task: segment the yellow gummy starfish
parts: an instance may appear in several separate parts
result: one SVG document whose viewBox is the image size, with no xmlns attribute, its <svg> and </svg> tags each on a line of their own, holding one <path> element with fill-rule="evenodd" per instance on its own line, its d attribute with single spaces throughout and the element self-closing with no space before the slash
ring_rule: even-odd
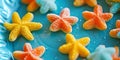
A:
<svg viewBox="0 0 120 60">
<path fill-rule="evenodd" d="M 4 25 L 7 30 L 11 31 L 9 37 L 10 42 L 11 41 L 15 41 L 19 35 L 23 35 L 26 39 L 31 40 L 35 39 L 34 38 L 31 32 L 29 31 L 32 31 L 40 29 L 42 26 L 42 24 L 41 23 L 31 22 L 34 16 L 33 15 L 33 14 L 28 12 L 28 13 L 24 15 L 22 19 L 20 17 L 18 13 L 16 12 L 14 12 L 12 16 L 12 24 L 5 22 Z"/>
<path fill-rule="evenodd" d="M 97 0 L 74 0 L 74 4 L 73 2 L 74 6 L 81 6 L 85 4 L 89 5 L 89 6 L 93 7 L 97 5 Z"/>
<path fill-rule="evenodd" d="M 78 56 L 85 57 L 86 57 L 91 53 L 89 51 L 85 46 L 89 44 L 90 40 L 89 37 L 87 37 L 81 38 L 76 40 L 72 34 L 67 34 L 66 37 L 66 44 L 65 44 L 61 46 L 60 46 L 59 50 L 60 52 L 65 54 L 69 54 L 69 60 L 76 60 Z"/>
</svg>

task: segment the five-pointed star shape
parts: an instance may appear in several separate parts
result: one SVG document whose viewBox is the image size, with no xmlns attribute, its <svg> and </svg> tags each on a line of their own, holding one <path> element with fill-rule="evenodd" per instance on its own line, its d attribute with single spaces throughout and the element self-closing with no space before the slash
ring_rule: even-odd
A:
<svg viewBox="0 0 120 60">
<path fill-rule="evenodd" d="M 65 8 L 61 11 L 60 15 L 61 16 L 59 16 L 55 14 L 48 14 L 47 16 L 48 20 L 52 23 L 50 27 L 50 30 L 54 32 L 61 30 L 65 32 L 66 33 L 68 33 L 72 31 L 72 26 L 70 25 L 74 25 L 78 20 L 78 18 L 73 16 L 70 16 L 70 12 L 69 8 Z"/>
<path fill-rule="evenodd" d="M 74 0 L 74 4 L 73 2 L 74 6 L 81 6 L 85 4 L 89 5 L 89 6 L 93 7 L 97 5 L 97 0 Z"/>
<path fill-rule="evenodd" d="M 89 44 L 90 40 L 88 37 L 81 38 L 76 40 L 72 34 L 66 34 L 66 44 L 65 44 L 61 46 L 60 46 L 59 50 L 60 52 L 65 54 L 69 54 L 69 60 L 75 60 L 79 57 L 77 56 L 86 57 L 90 54 L 89 50 L 84 46 L 87 46 Z"/>
<path fill-rule="evenodd" d="M 16 12 L 14 12 L 12 16 L 12 24 L 5 22 L 4 25 L 7 30 L 11 31 L 9 37 L 10 42 L 11 41 L 15 41 L 19 35 L 23 35 L 26 39 L 31 40 L 35 39 L 34 38 L 31 32 L 29 31 L 32 31 L 40 29 L 42 26 L 42 24 L 41 23 L 31 22 L 32 21 L 34 16 L 32 15 L 34 14 L 27 12 L 29 13 L 25 14 L 23 18 L 21 19 L 18 13 Z"/>
<path fill-rule="evenodd" d="M 49 12 L 47 11 L 52 11 L 57 10 L 57 7 L 55 1 L 57 0 L 48 0 L 50 1 L 46 0 L 36 0 L 36 2 L 40 7 L 41 5 L 40 10 L 40 12 L 43 14 Z"/>
<path fill-rule="evenodd" d="M 42 56 L 45 51 L 45 47 L 44 46 L 40 46 L 34 49 L 32 49 L 31 45 L 29 43 L 25 43 L 23 50 L 25 51 L 14 51 L 13 54 L 14 58 L 18 60 L 43 60 L 40 58 L 38 58 Z"/>
<path fill-rule="evenodd" d="M 87 58 L 89 60 L 112 60 L 112 56 L 115 52 L 115 48 L 114 47 L 110 47 L 106 48 L 105 47 L 104 45 L 101 45 L 96 48 L 95 52 L 91 53 Z"/>
<path fill-rule="evenodd" d="M 91 29 L 96 28 L 100 30 L 104 30 L 108 27 L 107 26 L 105 22 L 110 20 L 112 18 L 113 14 L 111 13 L 103 13 L 102 8 L 100 5 L 97 5 L 96 7 L 95 5 L 94 12 L 85 11 L 83 12 L 83 16 L 87 21 L 83 24 L 83 28 L 88 30 Z"/>
<path fill-rule="evenodd" d="M 39 6 L 36 2 L 36 0 L 22 0 L 22 3 L 27 4 L 28 4 L 27 11 L 33 12 L 34 11 L 38 9 L 39 7 Z"/>
<path fill-rule="evenodd" d="M 119 48 L 117 47 L 115 47 L 116 51 L 114 55 L 113 56 L 113 60 L 120 60 L 119 53 Z"/>
</svg>

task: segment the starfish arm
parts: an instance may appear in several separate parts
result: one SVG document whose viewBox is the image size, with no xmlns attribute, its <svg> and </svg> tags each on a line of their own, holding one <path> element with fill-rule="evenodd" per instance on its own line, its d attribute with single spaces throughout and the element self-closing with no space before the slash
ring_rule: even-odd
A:
<svg viewBox="0 0 120 60">
<path fill-rule="evenodd" d="M 79 55 L 78 51 L 77 51 L 73 49 L 73 51 L 72 49 L 69 53 L 69 60 L 76 60 L 77 59 Z"/>
<path fill-rule="evenodd" d="M 40 23 L 32 22 L 28 22 L 24 24 L 23 25 L 27 26 L 30 30 L 31 31 L 38 30 L 42 28 L 42 24 Z"/>
<path fill-rule="evenodd" d="M 117 35 L 120 30 L 119 27 L 118 29 L 114 29 L 110 30 L 109 34 L 110 34 L 111 37 L 116 38 L 117 38 Z"/>
<path fill-rule="evenodd" d="M 24 60 L 24 58 L 27 57 L 25 56 L 29 54 L 27 52 L 19 51 L 14 51 L 13 54 L 14 58 L 18 60 Z"/>
<path fill-rule="evenodd" d="M 20 24 L 21 22 L 21 20 L 19 14 L 16 12 L 14 12 L 12 16 L 12 21 L 13 23 L 17 23 Z"/>
<path fill-rule="evenodd" d="M 72 25 L 74 25 L 77 21 L 78 23 L 78 18 L 73 16 L 69 16 L 71 17 L 67 17 L 63 18 L 64 20 L 68 22 Z"/>
<path fill-rule="evenodd" d="M 114 3 L 110 9 L 111 14 L 112 13 L 116 13 L 119 9 L 120 8 L 120 4 L 119 3 L 115 3 L 115 5 Z"/>
<path fill-rule="evenodd" d="M 34 56 L 39 56 L 39 57 L 43 55 L 45 51 L 45 47 L 44 46 L 40 46 L 32 50 L 32 54 L 36 55 Z"/>
<path fill-rule="evenodd" d="M 85 19 L 85 20 L 89 20 L 96 16 L 94 12 L 84 11 L 82 14 Z"/>
<path fill-rule="evenodd" d="M 34 16 L 33 15 L 32 13 L 28 12 L 28 13 L 24 15 L 22 19 L 22 24 L 24 22 L 28 22 L 32 21 Z"/>
<path fill-rule="evenodd" d="M 112 47 L 108 48 L 105 48 L 104 52 L 105 52 L 110 55 L 112 56 L 115 52 L 115 48 L 110 48 Z"/>
<path fill-rule="evenodd" d="M 47 13 L 49 10 L 49 4 L 48 3 L 44 3 L 41 5 L 40 12 L 42 14 Z"/>
<path fill-rule="evenodd" d="M 71 49 L 72 44 L 70 43 L 66 44 L 65 44 L 59 47 L 59 51 L 62 53 L 66 54 L 69 53 L 69 52 Z"/>
<path fill-rule="evenodd" d="M 16 26 L 18 25 L 13 23 L 14 24 L 12 24 L 5 22 L 4 25 L 5 28 L 10 31 Z"/>
<path fill-rule="evenodd" d="M 68 21 L 60 20 L 62 21 L 61 24 L 61 29 L 63 32 L 68 33 L 72 32 L 72 25 L 71 27 L 70 23 L 66 22 Z"/>
<path fill-rule="evenodd" d="M 33 40 L 34 38 L 32 34 L 27 26 L 21 26 L 21 33 L 25 38 L 29 40 Z"/>
<path fill-rule="evenodd" d="M 90 55 L 90 53 L 88 49 L 84 46 L 82 44 L 78 43 L 78 47 L 79 55 L 82 57 L 86 57 Z"/>
<path fill-rule="evenodd" d="M 102 14 L 103 12 L 102 6 L 98 5 L 96 5 L 94 9 L 94 14 L 95 12 L 97 16 L 98 14 L 98 16 Z"/>
<path fill-rule="evenodd" d="M 11 41 L 15 41 L 20 33 L 20 26 L 19 25 L 17 26 L 10 32 L 9 39 Z"/>
<path fill-rule="evenodd" d="M 39 6 L 36 2 L 35 0 L 33 1 L 28 5 L 27 10 L 28 11 L 32 12 L 38 9 L 39 7 Z"/>
<path fill-rule="evenodd" d="M 58 15 L 54 14 L 47 14 L 47 17 L 48 19 L 51 23 L 57 20 L 57 19 L 61 19 L 60 18 Z"/>
<path fill-rule="evenodd" d="M 87 30 L 93 29 L 95 26 L 94 27 L 95 23 L 93 19 L 91 19 L 87 21 L 83 24 L 83 28 Z"/>
<path fill-rule="evenodd" d="M 116 51 L 114 55 L 119 56 L 119 47 L 115 46 L 117 47 L 114 47 Z"/>
<path fill-rule="evenodd" d="M 74 0 L 74 4 L 73 2 L 74 6 L 82 6 L 85 2 L 85 0 Z"/>
<path fill-rule="evenodd" d="M 101 56 L 101 59 L 99 60 L 112 60 L 112 55 L 107 54 L 103 53 Z"/>
<path fill-rule="evenodd" d="M 80 44 L 81 44 L 85 46 L 87 46 L 90 42 L 90 38 L 88 37 L 84 37 L 77 40 Z"/>
<path fill-rule="evenodd" d="M 69 17 L 70 16 L 70 12 L 69 8 L 65 8 L 61 11 L 60 16 L 61 17 L 63 18 L 64 17 Z"/>
<path fill-rule="evenodd" d="M 75 42 L 76 40 L 73 35 L 68 33 L 67 35 L 66 33 L 66 42 L 69 43 Z"/>
<path fill-rule="evenodd" d="M 92 7 L 93 7 L 97 5 L 97 0 L 85 0 L 86 4 L 87 4 Z"/>
<path fill-rule="evenodd" d="M 22 0 L 22 3 L 27 4 L 31 3 L 33 0 Z"/>
<path fill-rule="evenodd" d="M 120 28 L 120 20 L 117 20 L 116 23 L 116 28 Z"/>
<path fill-rule="evenodd" d="M 94 19 L 95 23 L 95 28 L 100 29 L 98 30 L 103 30 L 107 29 L 107 26 L 104 20 L 102 20 L 98 17 L 97 17 Z"/>
<path fill-rule="evenodd" d="M 37 56 L 33 55 L 30 51 L 29 54 L 23 59 L 26 60 L 43 60 Z"/>
<path fill-rule="evenodd" d="M 49 29 L 51 29 L 49 30 L 55 32 L 60 30 L 61 26 L 60 28 L 61 23 L 60 19 L 59 19 L 55 21 L 51 24 Z"/>
<path fill-rule="evenodd" d="M 111 13 L 104 13 L 103 12 L 102 17 L 105 21 L 109 21 L 113 16 L 113 14 Z"/>
<path fill-rule="evenodd" d="M 23 48 L 24 52 L 28 52 L 32 51 L 32 45 L 31 47 L 30 43 L 25 43 Z"/>
<path fill-rule="evenodd" d="M 49 5 L 50 7 L 50 11 L 52 11 L 57 10 L 57 6 L 56 6 L 55 2 L 51 2 Z"/>
</svg>

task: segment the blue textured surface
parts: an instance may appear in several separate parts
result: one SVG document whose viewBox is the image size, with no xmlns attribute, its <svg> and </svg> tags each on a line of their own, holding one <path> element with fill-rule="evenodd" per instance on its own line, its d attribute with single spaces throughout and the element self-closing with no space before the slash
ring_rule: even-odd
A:
<svg viewBox="0 0 120 60">
<path fill-rule="evenodd" d="M 42 57 L 45 60 L 68 60 L 68 55 L 61 54 L 58 50 L 59 46 L 60 46 L 65 43 L 65 33 L 61 32 L 62 31 L 56 32 L 54 32 L 54 33 L 50 31 L 49 30 L 50 23 L 46 17 L 46 14 L 51 13 L 59 14 L 62 9 L 66 7 L 70 8 L 72 17 L 73 16 L 77 16 L 79 19 L 79 21 L 73 27 L 73 29 L 72 34 L 77 38 L 86 37 L 86 36 L 90 37 L 91 40 L 89 45 L 86 47 L 91 51 L 89 52 L 93 52 L 97 46 L 102 45 L 106 45 L 106 47 L 108 47 L 119 46 L 120 48 L 120 43 L 119 39 L 115 39 L 110 37 L 109 35 L 109 31 L 114 28 L 115 28 L 115 23 L 117 19 L 120 19 L 120 13 L 118 13 L 114 14 L 114 17 L 108 22 L 107 23 L 108 27 L 107 30 L 101 31 L 96 29 L 90 30 L 84 30 L 82 27 L 82 25 L 85 21 L 83 17 L 82 16 L 82 12 L 86 10 L 90 11 L 94 11 L 92 10 L 94 9 L 86 5 L 79 7 L 74 7 L 73 4 L 73 0 L 57 0 L 56 3 L 58 7 L 58 10 L 54 12 L 49 12 L 45 14 L 40 14 L 39 10 L 38 9 L 35 13 L 34 11 L 34 16 L 35 16 L 33 21 L 37 22 L 41 22 L 43 24 L 43 28 L 40 30 L 32 32 L 34 36 L 34 41 L 29 41 L 27 40 L 23 37 L 22 36 L 18 37 L 16 41 L 14 42 L 9 42 L 8 40 L 9 32 L 1 25 L 5 22 L 3 21 L 11 21 L 11 12 L 17 9 L 18 12 L 19 13 L 21 17 L 28 12 L 26 10 L 27 5 L 21 3 L 17 0 L 0 0 L 0 11 L 4 11 L 7 13 L 2 12 L 4 13 L 2 13 L 0 12 L 0 41 L 1 41 L 5 41 L 7 45 L 6 44 L 6 48 L 3 43 L 3 47 L 6 49 L 1 49 L 1 46 L 0 48 L 0 52 L 3 51 L 11 51 L 11 53 L 15 50 L 22 50 L 23 48 L 24 43 L 27 42 L 31 43 L 31 44 L 33 47 L 34 48 L 40 45 L 44 45 L 46 47 L 46 51 Z M 103 7 L 104 12 L 109 12 L 109 7 L 104 0 L 98 0 L 98 4 L 102 5 Z M 10 58 L 11 54 L 8 56 L 6 57 Z M 20 4 L 20 5 L 18 9 L 17 8 L 17 6 Z M 19 4 L 15 4 L 18 2 L 20 3 Z M 7 3 L 5 3 L 5 1 L 9 2 Z M 81 58 L 80 58 L 77 60 L 81 60 Z M 9 3 L 10 5 L 6 5 Z M 14 4 L 16 5 L 11 5 L 13 4 Z M 1 18 L 2 15 L 3 18 Z M 0 43 L 1 45 L 2 43 L 0 42 Z M 5 8 L 7 7 L 8 9 Z M 5 18 L 8 17 L 10 18 Z M 5 55 L 4 53 L 3 56 Z M 10 12 L 8 13 L 6 12 Z M 0 55 L 1 56 L 1 52 Z M 10 2 L 11 1 L 13 2 Z M 4 4 L 1 4 L 2 3 Z M 1 60 L 1 57 L 0 58 Z"/>
</svg>

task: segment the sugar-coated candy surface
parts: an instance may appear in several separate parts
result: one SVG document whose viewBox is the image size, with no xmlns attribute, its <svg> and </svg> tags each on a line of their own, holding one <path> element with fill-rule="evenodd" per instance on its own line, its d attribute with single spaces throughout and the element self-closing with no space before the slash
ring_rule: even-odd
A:
<svg viewBox="0 0 120 60">
<path fill-rule="evenodd" d="M 86 57 L 90 54 L 89 50 L 84 46 L 87 46 L 89 44 L 90 40 L 90 38 L 88 37 L 84 37 L 79 39 L 75 39 L 75 37 L 71 34 L 66 34 L 66 44 L 63 45 L 59 47 L 59 51 L 64 54 L 69 54 L 69 60 L 77 60 L 78 56 L 85 57 Z"/>
<path fill-rule="evenodd" d="M 28 12 L 28 13 L 24 15 L 22 19 L 20 17 L 18 13 L 16 12 L 14 12 L 12 16 L 12 23 L 5 22 L 4 25 L 7 30 L 11 31 L 9 35 L 9 40 L 11 41 L 15 41 L 19 35 L 23 35 L 26 39 L 31 40 L 35 39 L 34 38 L 31 32 L 31 31 L 38 30 L 42 27 L 42 24 L 40 23 L 34 22 L 30 22 L 32 21 L 34 16 L 33 15 L 33 14 Z"/>
<path fill-rule="evenodd" d="M 112 56 L 115 52 L 115 48 L 113 47 L 106 47 L 103 45 L 101 45 L 97 47 L 95 51 L 96 52 L 91 53 L 87 58 L 89 60 L 112 60 Z"/>
<path fill-rule="evenodd" d="M 81 6 L 85 4 L 89 5 L 89 6 L 93 7 L 97 5 L 97 0 L 74 0 L 74 4 L 73 2 L 74 6 Z"/>
<path fill-rule="evenodd" d="M 110 11 L 112 13 L 117 13 L 120 8 L 120 0 L 106 0 L 107 3 L 111 6 Z"/>
<path fill-rule="evenodd" d="M 65 32 L 65 33 L 69 33 L 72 32 L 72 26 L 70 25 L 74 25 L 78 20 L 78 18 L 74 16 L 70 16 L 70 12 L 69 8 L 65 8 L 61 11 L 60 16 L 59 16 L 55 14 L 48 14 L 47 16 L 48 20 L 52 23 L 50 26 L 50 31 L 56 32 L 57 31 L 61 30 Z"/>
<path fill-rule="evenodd" d="M 14 51 L 13 54 L 14 58 L 18 60 L 43 60 L 40 58 L 38 58 L 42 56 L 45 51 L 45 47 L 44 46 L 40 46 L 34 49 L 33 50 L 30 44 L 31 43 L 25 43 L 24 48 L 23 46 L 23 51 Z"/>
<path fill-rule="evenodd" d="M 33 12 L 34 11 L 38 9 L 39 7 L 39 6 L 36 2 L 36 0 L 22 0 L 22 3 L 27 4 L 28 4 L 27 11 Z"/>
<path fill-rule="evenodd" d="M 84 17 L 86 21 L 83 25 L 83 28 L 87 30 L 89 30 L 95 28 L 100 30 L 104 30 L 108 28 L 107 27 L 106 22 L 110 20 L 113 16 L 113 14 L 111 13 L 103 13 L 103 11 L 102 6 L 98 5 L 94 7 L 94 12 L 84 11 L 83 13 L 83 17 Z"/>
<path fill-rule="evenodd" d="M 55 1 L 57 0 L 48 0 L 50 1 L 46 0 L 36 0 L 36 3 L 41 6 L 40 8 L 40 12 L 43 14 L 49 12 L 47 11 L 52 11 L 57 10 L 57 7 Z"/>
<path fill-rule="evenodd" d="M 116 23 L 116 29 L 109 30 L 111 31 L 109 33 L 111 37 L 116 38 L 120 38 L 120 20 L 117 20 Z"/>
</svg>

